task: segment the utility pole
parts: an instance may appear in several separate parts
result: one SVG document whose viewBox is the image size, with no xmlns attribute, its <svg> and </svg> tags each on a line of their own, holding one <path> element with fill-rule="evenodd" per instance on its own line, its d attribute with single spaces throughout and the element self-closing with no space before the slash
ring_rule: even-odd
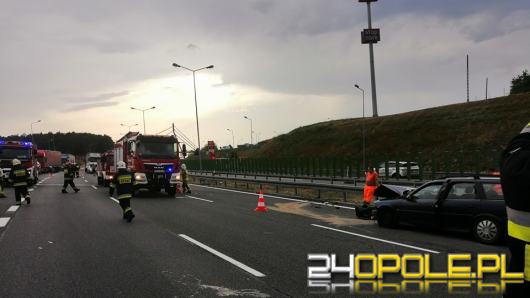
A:
<svg viewBox="0 0 530 298">
<path fill-rule="evenodd" d="M 469 55 L 466 55 L 466 70 L 467 86 L 467 102 L 469 103 L 470 99 L 469 101 Z"/>
<path fill-rule="evenodd" d="M 373 44 L 380 41 L 380 29 L 372 29 L 371 12 L 371 2 L 375 2 L 378 0 L 359 0 L 359 2 L 364 2 L 367 4 L 368 22 L 368 29 L 364 29 L 361 33 L 362 43 L 363 44 L 369 43 L 370 65 L 371 77 L 372 101 L 373 117 L 377 117 L 378 115 L 376 86 L 374 58 L 373 48 Z"/>
<path fill-rule="evenodd" d="M 485 92 L 485 98 L 487 101 L 488 97 L 488 85 L 489 79 L 490 78 L 486 77 Z"/>
</svg>

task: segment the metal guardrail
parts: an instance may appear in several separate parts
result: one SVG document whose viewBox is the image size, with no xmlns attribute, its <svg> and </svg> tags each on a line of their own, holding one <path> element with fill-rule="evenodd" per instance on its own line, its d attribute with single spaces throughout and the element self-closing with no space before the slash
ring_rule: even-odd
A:
<svg viewBox="0 0 530 298">
<path fill-rule="evenodd" d="M 249 179 L 253 178 L 253 180 L 258 181 L 258 177 L 265 179 L 262 181 L 273 182 L 275 181 L 268 178 L 273 178 L 278 179 L 278 182 L 289 182 L 284 180 L 292 179 L 294 183 L 298 180 L 309 180 L 311 184 L 316 184 L 320 185 L 323 183 L 317 183 L 318 181 L 327 182 L 332 185 L 337 185 L 336 182 L 341 182 L 344 184 L 352 184 L 353 186 L 364 185 L 365 179 L 353 177 L 354 178 L 338 177 L 325 177 L 303 176 L 283 175 L 265 174 L 251 173 L 253 174 L 243 173 L 220 172 L 214 171 L 189 171 L 190 174 L 214 177 L 221 177 L 235 179 L 242 176 L 242 179 Z M 382 179 L 381 183 L 415 187 L 416 187 L 421 185 L 428 181 L 419 180 L 388 179 Z"/>
</svg>

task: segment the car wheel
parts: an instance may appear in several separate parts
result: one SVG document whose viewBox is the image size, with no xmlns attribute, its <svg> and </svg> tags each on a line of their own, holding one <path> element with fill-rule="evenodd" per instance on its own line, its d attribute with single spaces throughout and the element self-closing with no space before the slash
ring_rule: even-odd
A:
<svg viewBox="0 0 530 298">
<path fill-rule="evenodd" d="M 500 224 L 495 220 L 491 218 L 484 217 L 476 220 L 473 227 L 473 232 L 474 236 L 479 242 L 487 244 L 492 244 L 497 242 L 501 239 L 502 233 L 502 229 Z"/>
<path fill-rule="evenodd" d="M 395 227 L 396 225 L 395 215 L 393 210 L 386 208 L 385 209 L 381 209 L 377 210 L 377 221 L 379 226 L 384 227 Z"/>
</svg>

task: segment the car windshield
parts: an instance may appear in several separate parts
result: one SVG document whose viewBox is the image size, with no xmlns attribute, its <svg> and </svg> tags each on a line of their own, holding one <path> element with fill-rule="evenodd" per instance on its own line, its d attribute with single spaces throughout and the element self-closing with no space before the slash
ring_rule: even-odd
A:
<svg viewBox="0 0 530 298">
<path fill-rule="evenodd" d="M 172 158 L 176 156 L 173 143 L 158 143 L 140 142 L 138 148 L 138 155 L 146 157 L 168 157 Z"/>
<path fill-rule="evenodd" d="M 31 155 L 31 151 L 29 149 L 15 148 L 0 148 L 0 159 L 12 159 L 27 160 L 29 159 Z"/>
</svg>

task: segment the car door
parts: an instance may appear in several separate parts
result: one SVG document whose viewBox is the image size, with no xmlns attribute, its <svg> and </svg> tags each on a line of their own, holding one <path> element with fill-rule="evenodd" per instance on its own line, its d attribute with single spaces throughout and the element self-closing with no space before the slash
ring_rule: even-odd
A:
<svg viewBox="0 0 530 298">
<path fill-rule="evenodd" d="M 440 182 L 435 182 L 424 186 L 411 193 L 402 203 L 397 212 L 399 222 L 419 226 L 433 227 L 435 223 L 435 205 L 437 201 L 440 190 L 443 184 Z"/>
<path fill-rule="evenodd" d="M 499 181 L 488 181 L 482 183 L 482 189 L 484 193 L 482 197 L 481 204 L 481 214 L 486 215 L 490 215 L 498 219 L 501 224 L 503 224 L 507 221 L 506 208 L 502 188 Z"/>
<path fill-rule="evenodd" d="M 463 182 L 454 182 L 449 185 L 447 190 L 445 190 L 437 205 L 437 214 L 436 216 L 438 223 L 443 230 L 464 231 L 469 230 L 472 226 L 474 217 L 481 209 L 480 199 L 478 195 L 478 185 L 473 181 L 467 181 Z"/>
</svg>

